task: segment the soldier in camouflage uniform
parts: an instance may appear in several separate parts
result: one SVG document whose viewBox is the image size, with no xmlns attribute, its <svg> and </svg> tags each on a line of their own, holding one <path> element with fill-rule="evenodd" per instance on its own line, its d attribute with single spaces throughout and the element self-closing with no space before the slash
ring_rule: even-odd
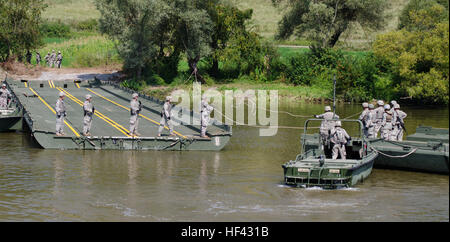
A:
<svg viewBox="0 0 450 242">
<path fill-rule="evenodd" d="M 386 104 L 384 107 L 385 113 L 384 111 L 383 116 L 381 128 L 381 138 L 385 140 L 392 140 L 393 125 L 394 119 L 393 121 L 394 118 L 390 110 L 390 108 L 391 108 L 389 104 Z"/>
<path fill-rule="evenodd" d="M 90 129 L 91 129 L 93 116 L 95 112 L 95 108 L 92 103 L 91 100 L 91 95 L 87 94 L 85 98 L 86 98 L 86 102 L 85 100 L 83 107 L 84 111 L 83 128 L 83 135 L 86 136 L 91 136 Z"/>
<path fill-rule="evenodd" d="M 140 96 L 136 93 L 133 93 L 132 96 L 133 99 L 131 100 L 130 105 L 130 115 L 131 113 L 130 122 L 130 126 L 129 135 L 134 136 L 134 135 L 139 136 L 141 135 L 137 132 L 138 128 L 139 120 L 139 115 L 142 110 L 142 105 L 140 101 L 138 101 L 138 96 Z"/>
<path fill-rule="evenodd" d="M 368 138 L 376 138 L 375 130 L 376 118 L 376 113 L 375 108 L 373 104 L 369 104 L 370 118 L 371 118 L 370 123 L 368 130 Z"/>
<path fill-rule="evenodd" d="M 158 131 L 158 137 L 160 137 L 165 125 L 166 125 L 169 127 L 169 131 L 171 136 L 174 136 L 173 131 L 173 126 L 171 120 L 171 112 L 172 106 L 171 102 L 172 98 L 171 96 L 167 96 L 161 112 L 161 116 L 160 125 Z"/>
<path fill-rule="evenodd" d="M 400 105 L 398 104 L 397 103 L 394 107 L 394 113 L 393 111 L 394 121 L 394 129 L 393 133 L 394 139 L 392 140 L 402 141 L 403 139 L 403 135 L 404 131 L 403 126 L 404 128 L 404 118 L 408 117 L 406 116 L 408 115 L 404 112 L 400 110 Z"/>
<path fill-rule="evenodd" d="M 374 134 L 375 134 L 375 138 L 377 138 L 379 133 L 382 126 L 383 119 L 383 115 L 385 111 L 384 108 L 384 101 L 380 100 L 376 102 L 378 106 L 375 110 L 375 114 L 376 118 Z"/>
<path fill-rule="evenodd" d="M 66 109 L 65 105 L 64 100 L 65 95 L 64 92 L 60 92 L 59 94 L 59 98 L 56 103 L 55 109 L 56 113 L 56 134 L 57 136 L 61 136 L 65 135 L 64 130 L 64 119 L 66 116 Z"/>
<path fill-rule="evenodd" d="M 56 58 L 56 66 L 57 68 L 61 68 L 62 60 L 63 56 L 62 58 L 62 55 L 60 51 L 58 51 L 58 54 Z"/>
<path fill-rule="evenodd" d="M 204 96 L 201 103 L 201 137 L 206 138 L 208 138 L 208 136 L 206 136 L 206 132 L 210 119 L 210 114 L 214 109 L 213 107 L 209 105 L 207 101 L 207 97 Z"/>
<path fill-rule="evenodd" d="M 6 84 L 2 84 L 2 86 L 0 90 L 0 109 L 7 109 L 8 107 L 8 99 L 11 98 L 11 95 L 9 91 L 6 87 Z"/>
<path fill-rule="evenodd" d="M 346 158 L 346 151 L 345 146 L 347 142 L 351 140 L 351 138 L 345 130 L 341 126 L 341 121 L 336 121 L 335 123 L 335 127 L 331 129 L 330 136 L 331 134 L 331 139 L 330 139 L 333 144 L 332 155 L 332 159 L 337 159 L 338 155 L 339 152 L 341 159 L 345 160 Z"/>
<path fill-rule="evenodd" d="M 372 125 L 371 123 L 372 119 L 372 115 L 369 109 L 369 104 L 366 102 L 362 104 L 364 110 L 363 111 L 359 117 L 359 119 L 363 124 L 363 129 L 365 137 L 369 137 L 369 129 Z"/>
<path fill-rule="evenodd" d="M 37 66 L 39 66 L 41 61 L 41 56 L 39 52 L 36 52 L 36 62 Z"/>
<path fill-rule="evenodd" d="M 50 61 L 51 55 L 50 57 L 50 52 L 48 52 L 48 53 L 44 58 L 44 59 L 46 63 L 46 65 L 50 67 Z"/>
<path fill-rule="evenodd" d="M 50 61 L 49 60 L 50 64 L 50 66 L 52 69 L 55 64 L 56 58 L 55 50 L 52 50 L 52 54 L 51 54 L 49 59 Z"/>
<path fill-rule="evenodd" d="M 314 117 L 319 119 L 323 119 L 325 120 L 321 122 L 320 130 L 320 134 L 322 142 L 322 147 L 320 148 L 324 149 L 324 145 L 328 145 L 330 136 L 330 130 L 335 127 L 334 126 L 335 122 L 330 120 L 335 119 L 339 119 L 339 116 L 331 112 L 331 107 L 326 105 L 325 109 L 325 113 L 324 113 L 320 115 L 314 115 Z"/>
</svg>

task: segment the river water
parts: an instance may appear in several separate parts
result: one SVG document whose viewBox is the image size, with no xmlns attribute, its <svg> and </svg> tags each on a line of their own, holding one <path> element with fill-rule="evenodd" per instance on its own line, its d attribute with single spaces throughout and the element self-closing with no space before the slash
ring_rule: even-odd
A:
<svg viewBox="0 0 450 242">
<path fill-rule="evenodd" d="M 349 189 L 331 190 L 291 188 L 283 185 L 283 172 L 281 165 L 296 156 L 300 151 L 300 129 L 287 128 L 279 129 L 276 136 L 260 138 L 256 127 L 234 126 L 233 137 L 225 149 L 219 152 L 189 152 L 82 151 L 42 150 L 31 144 L 28 133 L 0 133 L 0 221 L 449 221 L 449 176 L 414 172 L 374 169 L 370 177 L 363 183 Z M 407 113 L 406 128 L 412 134 L 418 124 L 447 128 L 449 119 L 448 107 L 403 107 Z M 279 109 L 296 114 L 307 115 L 322 113 L 323 105 L 302 103 L 282 103 Z M 305 119 L 279 113 L 279 126 L 302 127 Z M 360 111 L 360 105 L 346 105 L 337 106 L 339 116 L 345 117 Z"/>
</svg>

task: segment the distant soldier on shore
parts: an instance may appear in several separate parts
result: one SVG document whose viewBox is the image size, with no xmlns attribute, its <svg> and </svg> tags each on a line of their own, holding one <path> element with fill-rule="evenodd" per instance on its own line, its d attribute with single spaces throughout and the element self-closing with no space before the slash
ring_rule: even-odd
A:
<svg viewBox="0 0 450 242">
<path fill-rule="evenodd" d="M 9 91 L 6 87 L 6 84 L 2 84 L 0 91 L 0 109 L 7 109 L 8 107 L 8 99 L 11 98 L 11 95 Z"/>
<path fill-rule="evenodd" d="M 364 137 L 369 137 L 369 129 L 372 125 L 372 115 L 370 110 L 369 109 L 369 104 L 366 102 L 362 104 L 363 110 L 363 111 L 359 117 L 359 119 L 363 124 Z"/>
<path fill-rule="evenodd" d="M 329 143 L 330 131 L 334 126 L 335 125 L 334 121 L 330 121 L 333 119 L 339 119 L 339 116 L 331 112 L 331 107 L 326 105 L 325 109 L 325 113 L 324 113 L 320 115 L 314 115 L 314 117 L 319 119 L 323 119 L 325 120 L 321 122 L 320 130 L 320 134 L 322 142 L 322 149 L 324 149 L 324 146 Z"/>
<path fill-rule="evenodd" d="M 52 50 L 52 54 L 50 56 L 50 67 L 53 68 L 55 64 L 56 58 L 55 50 Z"/>
<path fill-rule="evenodd" d="M 83 135 L 86 136 L 91 136 L 90 130 L 92 125 L 92 119 L 95 112 L 95 108 L 92 103 L 91 100 L 92 96 L 88 94 L 85 96 L 86 100 L 83 106 L 84 111 L 83 128 Z"/>
<path fill-rule="evenodd" d="M 50 57 L 50 52 L 48 52 L 48 53 L 44 58 L 45 61 L 47 66 L 50 67 L 50 61 L 51 55 Z"/>
<path fill-rule="evenodd" d="M 56 113 L 56 135 L 59 136 L 63 136 L 65 135 L 64 130 L 64 119 L 66 116 L 66 109 L 65 105 L 64 100 L 65 95 L 64 92 L 60 92 L 59 95 L 59 97 L 56 103 L 55 109 Z"/>
<path fill-rule="evenodd" d="M 32 55 L 30 51 L 28 50 L 27 49 L 26 58 L 27 63 L 31 64 Z"/>
<path fill-rule="evenodd" d="M 137 93 L 133 93 L 132 95 L 132 99 L 130 103 L 130 116 L 131 114 L 130 121 L 130 126 L 129 135 L 134 136 L 140 136 L 140 134 L 136 131 L 138 130 L 139 118 L 139 114 L 142 110 L 142 105 L 140 101 L 138 99 L 139 95 Z"/>
<path fill-rule="evenodd" d="M 337 159 L 338 157 L 338 152 L 340 155 L 341 159 L 345 160 L 346 158 L 346 151 L 345 146 L 347 142 L 351 140 L 351 138 L 346 131 L 346 130 L 341 127 L 342 126 L 341 121 L 336 121 L 335 123 L 335 127 L 331 129 L 330 135 L 332 139 L 330 139 L 333 144 L 332 153 L 332 159 Z"/>
<path fill-rule="evenodd" d="M 384 107 L 385 112 L 383 114 L 382 124 L 381 127 L 381 138 L 383 138 L 385 140 L 392 140 L 393 124 L 394 119 L 392 114 L 390 110 L 391 108 L 389 104 L 386 104 Z"/>
<path fill-rule="evenodd" d="M 36 52 L 36 63 L 39 67 L 41 60 L 41 56 L 39 52 Z"/>
<path fill-rule="evenodd" d="M 394 140 L 401 141 L 403 140 L 404 128 L 404 120 L 407 116 L 407 114 L 401 110 L 400 109 L 400 105 L 398 104 L 397 103 L 394 107 L 394 113 L 393 111 L 394 121 L 394 132 L 393 130 L 394 136 Z"/>
<path fill-rule="evenodd" d="M 171 120 L 171 112 L 172 106 L 171 102 L 172 98 L 171 96 L 167 96 L 161 112 L 161 116 L 160 125 L 158 131 L 158 137 L 160 137 L 165 125 L 167 125 L 169 128 L 169 132 L 172 137 L 173 135 L 173 126 Z"/>
<path fill-rule="evenodd" d="M 209 138 L 206 134 L 207 127 L 209 123 L 210 119 L 210 114 L 214 109 L 213 107 L 208 104 L 206 96 L 203 96 L 201 104 L 201 137 L 204 138 Z"/>
<path fill-rule="evenodd" d="M 62 55 L 60 51 L 58 51 L 58 54 L 56 58 L 56 64 L 57 68 L 61 68 L 62 60 L 63 59 Z"/>
<path fill-rule="evenodd" d="M 382 126 L 383 119 L 383 115 L 385 111 L 384 108 L 384 101 L 382 100 L 378 100 L 377 103 L 378 107 L 375 110 L 376 121 L 375 126 L 375 130 L 374 135 L 375 133 L 375 138 L 377 138 L 379 133 Z M 381 137 L 381 134 L 380 135 Z"/>
</svg>

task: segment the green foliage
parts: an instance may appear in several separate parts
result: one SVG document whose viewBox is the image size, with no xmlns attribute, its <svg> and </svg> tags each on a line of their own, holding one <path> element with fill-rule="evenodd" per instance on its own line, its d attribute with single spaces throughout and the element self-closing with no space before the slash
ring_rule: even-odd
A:
<svg viewBox="0 0 450 242">
<path fill-rule="evenodd" d="M 41 21 L 41 12 L 46 6 L 44 5 L 42 0 L 0 0 L 0 61 L 6 61 L 10 55 L 22 56 L 26 50 L 31 50 L 37 48 L 42 44 L 41 39 L 41 35 L 39 31 L 39 24 Z"/>
<path fill-rule="evenodd" d="M 405 7 L 402 11 L 399 18 L 399 29 L 405 29 L 409 31 L 418 30 L 432 29 L 435 26 L 427 26 L 423 24 L 426 23 L 433 25 L 433 23 L 439 23 L 448 20 L 448 0 L 411 0 Z"/>
<path fill-rule="evenodd" d="M 285 39 L 294 34 L 300 37 L 305 37 L 313 41 L 317 46 L 326 47 L 333 47 L 337 42 L 342 33 L 352 26 L 351 23 L 356 22 L 366 29 L 380 29 L 383 25 L 384 9 L 387 4 L 386 0 L 348 0 L 344 1 L 336 0 L 324 0 L 320 1 L 308 0 L 272 0 L 276 4 L 283 2 L 287 2 L 290 8 L 285 14 L 279 24 L 279 28 L 276 39 Z"/>
<path fill-rule="evenodd" d="M 445 9 L 442 5 L 435 3 L 423 9 L 409 11 L 409 19 L 413 21 L 403 29 L 380 35 L 373 45 L 373 49 L 376 56 L 381 59 L 389 65 L 388 71 L 392 72 L 393 75 L 398 77 L 394 84 L 398 86 L 399 91 L 415 99 L 427 103 L 448 103 L 449 77 L 449 23 L 436 16 L 442 15 Z"/>
<path fill-rule="evenodd" d="M 41 33 L 43 37 L 56 38 L 66 38 L 70 37 L 71 30 L 69 25 L 59 22 L 54 22 L 44 21 L 44 22 L 40 24 L 39 28 Z"/>
<path fill-rule="evenodd" d="M 99 26 L 98 21 L 95 19 L 89 19 L 87 20 L 81 21 L 76 24 L 75 26 L 77 30 L 84 31 L 89 31 L 94 32 L 92 31 L 97 31 Z"/>
<path fill-rule="evenodd" d="M 134 80 L 136 79 L 132 79 L 130 80 L 126 80 L 121 82 L 120 85 L 126 88 L 128 88 L 137 91 L 142 91 L 145 87 L 145 82 Z"/>
</svg>

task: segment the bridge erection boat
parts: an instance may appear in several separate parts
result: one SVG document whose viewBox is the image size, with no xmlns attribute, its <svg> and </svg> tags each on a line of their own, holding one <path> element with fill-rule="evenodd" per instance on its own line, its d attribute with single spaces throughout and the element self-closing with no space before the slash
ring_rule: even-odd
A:
<svg viewBox="0 0 450 242">
<path fill-rule="evenodd" d="M 305 122 L 305 129 L 304 134 L 301 139 L 303 153 L 298 155 L 295 160 L 292 160 L 282 165 L 284 172 L 284 180 L 285 184 L 300 187 L 320 187 L 328 189 L 333 189 L 343 187 L 351 187 L 367 179 L 371 173 L 374 161 L 378 154 L 370 148 L 370 146 L 364 137 L 362 129 L 362 123 L 357 120 L 339 120 L 344 123 L 352 122 L 359 125 L 359 137 L 353 137 L 345 146 L 347 157 L 346 159 L 332 159 L 331 154 L 331 147 L 327 144 L 322 145 L 322 141 L 319 137 L 318 133 L 312 134 L 307 134 L 308 124 L 312 121 L 322 121 L 322 119 L 310 119 Z M 311 146 L 311 142 L 318 144 L 315 146 Z"/>
</svg>

